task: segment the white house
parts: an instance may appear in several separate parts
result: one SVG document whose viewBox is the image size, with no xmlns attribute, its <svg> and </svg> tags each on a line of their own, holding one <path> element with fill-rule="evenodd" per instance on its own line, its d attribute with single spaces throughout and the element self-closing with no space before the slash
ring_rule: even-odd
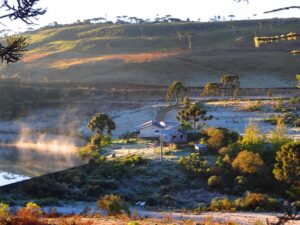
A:
<svg viewBox="0 0 300 225">
<path fill-rule="evenodd" d="M 139 133 L 139 137 L 142 138 L 158 138 L 160 137 L 160 133 L 163 128 L 164 128 L 159 122 L 155 121 L 149 121 L 143 124 L 138 127 Z"/>
<path fill-rule="evenodd" d="M 139 133 L 139 137 L 141 138 L 158 139 L 162 138 L 163 143 L 184 143 L 187 141 L 187 137 L 186 133 L 179 131 L 178 129 L 180 125 L 178 122 L 174 121 L 163 121 L 159 122 L 155 121 L 148 121 L 138 127 Z"/>
</svg>

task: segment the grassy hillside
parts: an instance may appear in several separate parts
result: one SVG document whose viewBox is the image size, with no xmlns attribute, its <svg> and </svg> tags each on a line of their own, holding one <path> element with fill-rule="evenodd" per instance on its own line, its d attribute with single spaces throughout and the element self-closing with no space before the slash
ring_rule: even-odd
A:
<svg viewBox="0 0 300 225">
<path fill-rule="evenodd" d="M 281 34 L 291 32 L 300 33 L 300 19 L 293 19 L 283 20 L 276 19 L 260 21 L 242 21 L 207 23 L 177 23 L 130 25 L 69 25 L 53 28 L 46 28 L 26 33 L 31 43 L 29 51 L 20 64 L 5 66 L 1 66 L 1 74 L 5 76 L 19 76 L 28 81 L 39 82 L 65 81 L 89 83 L 126 83 L 160 85 L 166 85 L 176 79 L 181 80 L 188 85 L 198 86 L 210 81 L 217 81 L 222 73 L 234 73 L 242 76 L 242 85 L 246 87 L 260 87 L 293 86 L 295 82 L 295 74 L 300 72 L 300 56 L 290 56 L 288 52 L 299 47 L 299 42 L 285 42 L 262 46 L 259 50 L 254 47 L 253 38 L 254 34 L 261 35 Z M 186 38 L 178 39 L 177 32 L 192 32 L 192 50 L 187 50 L 188 42 Z"/>
</svg>

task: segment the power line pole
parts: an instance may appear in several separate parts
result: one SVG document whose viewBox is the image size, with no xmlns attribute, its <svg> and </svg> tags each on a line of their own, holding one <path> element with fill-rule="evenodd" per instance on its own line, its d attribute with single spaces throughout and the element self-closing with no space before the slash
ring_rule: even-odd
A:
<svg viewBox="0 0 300 225">
<path fill-rule="evenodd" d="M 163 156 L 163 140 L 162 135 L 160 130 L 160 160 L 162 160 Z"/>
</svg>

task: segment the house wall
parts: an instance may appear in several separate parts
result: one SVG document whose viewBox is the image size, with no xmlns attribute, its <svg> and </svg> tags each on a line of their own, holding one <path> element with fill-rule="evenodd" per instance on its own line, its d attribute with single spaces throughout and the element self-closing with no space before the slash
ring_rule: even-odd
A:
<svg viewBox="0 0 300 225">
<path fill-rule="evenodd" d="M 140 130 L 140 138 L 159 138 L 160 136 L 160 132 L 161 129 L 155 126 L 151 126 L 147 127 L 143 129 Z M 159 131 L 158 133 L 155 133 L 155 131 Z"/>
<path fill-rule="evenodd" d="M 163 142 L 166 143 L 186 143 L 187 141 L 187 135 L 180 132 L 174 132 L 174 133 L 166 135 L 163 136 Z M 181 136 L 182 134 L 182 138 Z"/>
</svg>

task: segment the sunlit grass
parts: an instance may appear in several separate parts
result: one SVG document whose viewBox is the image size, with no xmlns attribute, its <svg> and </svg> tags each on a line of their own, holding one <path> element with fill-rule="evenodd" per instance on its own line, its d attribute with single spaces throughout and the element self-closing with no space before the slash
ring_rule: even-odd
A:
<svg viewBox="0 0 300 225">
<path fill-rule="evenodd" d="M 151 52 L 147 53 L 119 54 L 113 54 L 87 58 L 76 58 L 64 60 L 60 60 L 55 62 L 50 65 L 51 68 L 62 69 L 67 69 L 73 66 L 85 64 L 89 63 L 93 63 L 103 61 L 116 60 L 120 60 L 124 62 L 125 63 L 138 63 L 149 62 L 157 59 L 175 56 L 178 55 L 184 51 L 169 51 L 167 52 Z"/>
</svg>

